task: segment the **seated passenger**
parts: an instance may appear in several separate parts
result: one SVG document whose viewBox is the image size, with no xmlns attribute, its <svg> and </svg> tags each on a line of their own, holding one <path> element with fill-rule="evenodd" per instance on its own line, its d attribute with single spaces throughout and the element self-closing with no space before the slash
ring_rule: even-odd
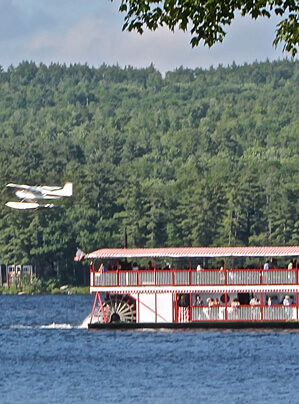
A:
<svg viewBox="0 0 299 404">
<path fill-rule="evenodd" d="M 232 299 L 231 307 L 236 308 L 240 307 L 240 303 L 238 299 L 237 298 L 233 298 L 235 299 Z"/>
<path fill-rule="evenodd" d="M 212 298 L 208 298 L 207 301 L 209 307 L 213 307 L 215 302 L 214 303 L 214 299 Z"/>
<path fill-rule="evenodd" d="M 214 302 L 214 306 L 218 306 L 216 307 L 220 306 L 220 302 L 219 299 L 216 298 Z"/>
<path fill-rule="evenodd" d="M 250 301 L 250 306 L 251 306 L 253 307 L 258 305 L 259 303 L 259 302 L 256 296 L 254 296 Z"/>
</svg>

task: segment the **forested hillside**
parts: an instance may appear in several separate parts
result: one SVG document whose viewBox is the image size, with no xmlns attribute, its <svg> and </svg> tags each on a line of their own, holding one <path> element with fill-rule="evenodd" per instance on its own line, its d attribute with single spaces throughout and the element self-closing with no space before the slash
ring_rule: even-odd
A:
<svg viewBox="0 0 299 404">
<path fill-rule="evenodd" d="M 47 65 L 24 62 L 5 71 L 0 68 L 0 199 L 0 262 L 5 263 L 32 263 L 41 268 L 59 265 L 65 279 L 73 277 L 73 258 L 77 245 L 87 252 L 104 247 L 121 247 L 124 243 L 124 232 L 126 227 L 129 246 L 286 245 L 294 245 L 299 243 L 298 194 L 299 185 L 298 174 L 298 73 L 299 61 L 282 61 L 204 70 L 180 68 L 163 76 L 152 66 L 145 69 L 125 68 L 103 65 L 97 69 L 82 65 L 67 66 L 56 64 Z M 63 185 L 67 180 L 74 183 L 74 198 L 58 203 L 62 208 L 39 211 L 13 211 L 3 204 L 9 200 L 17 200 L 13 192 L 5 187 L 8 182 L 36 185 Z"/>
</svg>

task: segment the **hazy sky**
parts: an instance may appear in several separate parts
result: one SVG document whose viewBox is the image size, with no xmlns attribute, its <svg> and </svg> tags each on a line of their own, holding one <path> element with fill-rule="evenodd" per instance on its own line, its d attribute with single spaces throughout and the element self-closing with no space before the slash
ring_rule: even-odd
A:
<svg viewBox="0 0 299 404">
<path fill-rule="evenodd" d="M 121 66 L 145 67 L 153 63 L 156 68 L 162 72 L 169 71 L 181 66 L 194 68 L 199 67 L 207 68 L 211 66 L 228 65 L 235 61 L 238 65 L 247 62 L 281 59 L 289 55 L 281 51 L 282 47 L 275 49 L 272 44 L 275 36 L 275 27 L 278 22 L 277 18 L 254 21 L 248 18 L 238 17 L 227 30 L 228 33 L 222 44 L 218 44 L 210 49 L 202 45 L 192 50 L 190 43 L 190 34 L 178 32 L 173 34 L 163 27 L 154 32 L 147 31 L 142 37 L 136 33 L 122 32 L 122 28 L 124 15 L 118 11 L 120 0 L 116 0 L 112 3 L 108 0 L 0 0 L 0 65 L 6 69 L 11 64 L 15 66 L 23 60 L 31 60 L 38 63 L 42 62 L 48 64 L 52 62 L 67 63 L 86 63 L 91 66 L 99 66 L 103 63 L 110 65 L 117 63 Z"/>
</svg>

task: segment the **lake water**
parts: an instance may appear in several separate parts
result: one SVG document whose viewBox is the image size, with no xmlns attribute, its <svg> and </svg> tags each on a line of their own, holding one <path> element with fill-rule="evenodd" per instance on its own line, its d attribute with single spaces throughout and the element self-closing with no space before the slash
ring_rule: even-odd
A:
<svg viewBox="0 0 299 404">
<path fill-rule="evenodd" d="M 16 296 L 0 295 L 0 403 L 157 403 L 295 403 L 299 402 L 299 331 L 240 330 L 230 331 L 200 330 L 158 330 L 110 331 L 88 330 L 86 318 L 92 309 L 93 296 Z"/>
</svg>

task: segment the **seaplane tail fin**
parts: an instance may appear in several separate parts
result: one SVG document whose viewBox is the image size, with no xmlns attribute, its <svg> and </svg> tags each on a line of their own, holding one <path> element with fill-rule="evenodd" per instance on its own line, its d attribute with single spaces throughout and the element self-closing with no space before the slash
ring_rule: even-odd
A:
<svg viewBox="0 0 299 404">
<path fill-rule="evenodd" d="M 73 184 L 71 182 L 67 182 L 61 190 L 60 192 L 61 194 L 62 195 L 66 197 L 71 197 L 73 193 Z"/>
</svg>

